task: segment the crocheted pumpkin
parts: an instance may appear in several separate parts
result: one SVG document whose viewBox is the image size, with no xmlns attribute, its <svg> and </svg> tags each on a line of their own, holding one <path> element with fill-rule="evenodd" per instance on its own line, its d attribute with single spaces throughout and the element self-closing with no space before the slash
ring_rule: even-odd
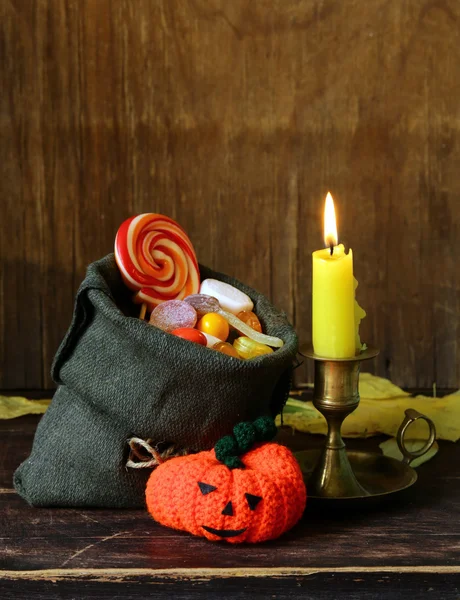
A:
<svg viewBox="0 0 460 600">
<path fill-rule="evenodd" d="M 260 542 L 275 538 L 291 528 L 300 518 L 304 510 L 306 501 L 306 490 L 301 471 L 295 458 L 289 448 L 273 443 L 256 444 L 249 452 L 244 450 L 264 435 L 264 417 L 253 423 L 241 423 L 234 428 L 234 437 L 221 438 L 213 450 L 171 459 L 157 467 L 150 477 L 146 489 L 147 508 L 154 519 L 166 526 L 181 530 L 216 541 L 224 540 L 231 543 Z M 271 419 L 271 437 L 274 424 Z"/>
</svg>

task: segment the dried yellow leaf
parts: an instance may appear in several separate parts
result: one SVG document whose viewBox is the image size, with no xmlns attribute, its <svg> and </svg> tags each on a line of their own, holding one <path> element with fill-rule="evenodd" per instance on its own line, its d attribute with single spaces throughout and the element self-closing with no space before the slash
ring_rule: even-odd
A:
<svg viewBox="0 0 460 600">
<path fill-rule="evenodd" d="M 368 374 L 362 374 L 360 384 L 361 402 L 356 410 L 346 418 L 342 426 L 342 436 L 347 437 L 367 437 L 383 434 L 395 436 L 404 418 L 406 408 L 413 408 L 431 419 L 435 425 L 438 439 L 453 441 L 460 439 L 460 404 L 458 392 L 442 398 L 435 398 L 422 396 L 412 397 L 387 380 Z M 316 410 L 311 402 L 304 402 L 289 398 L 283 414 L 283 420 L 284 424 L 300 431 L 317 434 L 326 434 L 327 426 L 324 417 Z M 426 439 L 428 435 L 428 428 L 426 422 L 422 420 L 418 420 L 410 426 L 410 437 L 414 439 Z"/>
<path fill-rule="evenodd" d="M 51 400 L 30 400 L 23 397 L 14 397 L 0 396 L 0 419 L 10 419 L 29 414 L 43 414 L 50 404 Z"/>
<path fill-rule="evenodd" d="M 384 455 L 402 461 L 403 456 L 398 446 L 396 438 L 392 438 L 383 442 L 379 445 Z M 423 455 L 414 459 L 410 464 L 414 468 L 415 468 L 426 462 L 435 456 L 439 449 L 437 442 L 434 442 L 430 449 Z M 419 450 L 424 443 L 419 440 L 409 439 L 404 442 L 405 446 L 409 452 L 413 452 Z"/>
<path fill-rule="evenodd" d="M 369 373 L 362 373 L 360 376 L 359 387 L 359 391 L 361 398 L 382 399 L 386 399 L 408 396 L 411 395 L 407 393 L 387 379 L 375 376 Z"/>
</svg>

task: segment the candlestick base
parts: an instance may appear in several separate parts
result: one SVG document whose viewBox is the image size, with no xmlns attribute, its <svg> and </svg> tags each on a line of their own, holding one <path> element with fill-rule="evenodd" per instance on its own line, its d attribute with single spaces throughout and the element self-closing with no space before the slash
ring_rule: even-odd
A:
<svg viewBox="0 0 460 600">
<path fill-rule="evenodd" d="M 335 498 L 361 498 L 370 494 L 360 483 L 356 478 L 347 455 L 346 446 L 341 435 L 341 425 L 345 418 L 356 409 L 359 403 L 359 374 L 362 361 L 371 359 L 378 355 L 378 350 L 374 348 L 369 348 L 354 357 L 342 359 L 334 359 L 322 357 L 315 354 L 311 347 L 301 348 L 301 353 L 315 361 L 314 405 L 324 416 L 328 425 L 328 432 L 324 448 L 316 465 L 308 481 L 308 494 L 314 497 Z"/>
</svg>

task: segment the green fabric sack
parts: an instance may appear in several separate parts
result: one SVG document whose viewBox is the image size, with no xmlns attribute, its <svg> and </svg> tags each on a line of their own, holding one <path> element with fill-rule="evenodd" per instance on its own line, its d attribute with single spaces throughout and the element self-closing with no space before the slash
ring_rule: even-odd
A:
<svg viewBox="0 0 460 600">
<path fill-rule="evenodd" d="M 150 469 L 126 469 L 129 450 L 127 440 L 134 436 L 155 443 L 172 442 L 181 447 L 198 451 L 212 448 L 218 439 L 230 433 L 236 423 L 266 415 L 276 415 L 281 411 L 288 397 L 293 362 L 297 351 L 297 336 L 285 316 L 274 308 L 264 296 L 233 279 L 200 266 L 202 279 L 212 277 L 230 283 L 250 296 L 266 333 L 282 338 L 286 344 L 274 353 L 248 361 L 238 360 L 164 332 L 137 318 L 139 308 L 131 300 L 132 293 L 123 283 L 112 254 L 89 266 L 86 277 L 77 294 L 72 323 L 56 355 L 52 369 L 52 377 L 59 385 L 49 408 L 38 425 L 30 457 L 19 466 L 14 477 L 14 485 L 19 494 L 34 506 L 137 508 L 144 506 L 144 490 Z"/>
</svg>

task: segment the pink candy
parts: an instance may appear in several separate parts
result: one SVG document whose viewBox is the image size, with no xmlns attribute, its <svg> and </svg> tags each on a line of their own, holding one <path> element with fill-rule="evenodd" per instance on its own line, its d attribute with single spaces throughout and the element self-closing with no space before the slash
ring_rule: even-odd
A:
<svg viewBox="0 0 460 600">
<path fill-rule="evenodd" d="M 170 300 L 162 303 L 155 307 L 151 314 L 149 323 L 169 333 L 179 328 L 193 328 L 197 321 L 197 312 L 189 303 L 179 300 Z"/>
<path fill-rule="evenodd" d="M 203 294 L 193 294 L 185 298 L 185 302 L 189 303 L 196 310 L 199 317 L 212 312 L 218 312 L 220 307 L 219 303 L 217 299 L 211 296 Z"/>
</svg>

